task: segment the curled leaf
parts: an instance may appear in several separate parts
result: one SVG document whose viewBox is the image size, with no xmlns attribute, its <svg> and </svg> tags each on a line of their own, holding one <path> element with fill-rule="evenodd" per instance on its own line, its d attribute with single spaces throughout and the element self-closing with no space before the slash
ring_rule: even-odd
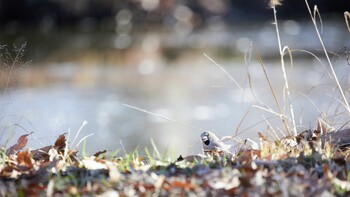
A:
<svg viewBox="0 0 350 197">
<path fill-rule="evenodd" d="M 23 135 L 18 138 L 17 143 L 13 145 L 9 148 L 7 149 L 6 154 L 7 155 L 14 154 L 15 152 L 20 150 L 24 148 L 26 145 L 28 141 L 28 136 L 34 132 L 31 132 L 31 133 Z"/>
</svg>

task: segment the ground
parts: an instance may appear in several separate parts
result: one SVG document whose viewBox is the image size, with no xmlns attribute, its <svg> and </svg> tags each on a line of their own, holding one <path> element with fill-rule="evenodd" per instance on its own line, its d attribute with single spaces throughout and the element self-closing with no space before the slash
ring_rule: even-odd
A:
<svg viewBox="0 0 350 197">
<path fill-rule="evenodd" d="M 231 159 L 227 159 L 220 151 L 214 151 L 205 155 L 181 156 L 175 161 L 157 159 L 146 150 L 147 156 L 143 156 L 138 152 L 131 153 L 122 157 L 116 157 L 111 153 L 102 151 L 88 157 L 79 157 L 77 151 L 69 149 L 64 133 L 59 136 L 54 145 L 35 150 L 23 149 L 27 142 L 29 134 L 24 135 L 19 138 L 17 143 L 2 151 L 0 190 L 1 196 L 35 196 L 39 195 L 56 196 L 90 196 L 94 195 L 107 196 L 150 196 L 154 194 L 164 196 L 214 196 L 231 195 L 254 196 L 345 196 L 350 194 L 349 167 L 349 152 L 345 143 L 339 144 L 339 140 L 335 142 L 333 132 L 322 135 L 320 130 L 302 132 L 297 137 L 286 137 L 279 140 L 270 140 L 259 132 L 260 141 L 258 150 L 243 145 Z M 344 136 L 349 130 L 344 130 Z"/>
</svg>

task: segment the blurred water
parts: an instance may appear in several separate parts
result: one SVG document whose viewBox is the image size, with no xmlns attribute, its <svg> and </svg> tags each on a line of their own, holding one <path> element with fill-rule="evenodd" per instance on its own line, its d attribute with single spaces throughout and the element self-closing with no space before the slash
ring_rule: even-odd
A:
<svg viewBox="0 0 350 197">
<path fill-rule="evenodd" d="M 102 32 L 95 31 L 79 32 L 56 31 L 45 34 L 28 31 L 12 34 L 0 31 L 0 42 L 9 41 L 16 43 L 28 42 L 29 49 L 27 54 L 33 62 L 33 66 L 16 68 L 12 75 L 17 82 L 16 86 L 11 85 L 7 91 L 2 91 L 0 97 L 0 130 L 0 144 L 4 145 L 11 134 L 9 145 L 13 144 L 20 135 L 33 131 L 29 139 L 28 147 L 35 148 L 53 144 L 57 136 L 68 131 L 72 140 L 85 120 L 89 123 L 82 129 L 78 139 L 93 133 L 93 136 L 87 139 L 87 151 L 91 153 L 105 149 L 111 151 L 119 149 L 130 152 L 137 148 L 150 147 L 150 140 L 153 139 L 162 153 L 172 151 L 174 156 L 200 153 L 201 146 L 199 136 L 203 130 L 214 130 L 219 136 L 241 134 L 237 137 L 257 139 L 256 132 L 271 132 L 271 126 L 279 134 L 284 131 L 280 118 L 274 114 L 260 109 L 266 108 L 279 112 L 261 66 L 253 52 L 249 66 L 244 60 L 244 55 L 252 40 L 265 61 L 266 70 L 283 111 L 291 118 L 284 85 L 283 75 L 278 58 L 278 50 L 274 27 L 270 22 L 251 24 L 235 24 L 228 26 L 216 20 L 201 30 L 186 31 L 175 25 L 175 30 L 150 30 L 125 34 L 124 30 L 117 25 L 116 31 Z M 347 122 L 348 115 L 344 116 L 344 107 L 339 103 L 340 96 L 323 54 L 313 26 L 308 21 L 280 20 L 280 30 L 283 45 L 287 45 L 292 49 L 303 49 L 308 50 L 321 57 L 320 62 L 309 54 L 294 50 L 294 67 L 290 67 L 286 58 L 288 77 L 297 130 L 301 131 L 314 127 L 315 121 L 323 113 L 337 129 Z M 349 52 L 348 33 L 343 23 L 325 21 L 322 36 L 329 52 L 344 90 L 348 89 L 348 75 L 350 67 L 344 54 Z M 203 51 L 207 53 L 224 67 L 237 82 L 240 88 L 222 71 L 202 55 Z M 125 104 L 138 107 L 172 119 L 177 122 L 169 121 L 126 107 Z M 130 21 L 128 13 L 121 15 Z"/>
<path fill-rule="evenodd" d="M 87 151 L 91 153 L 101 150 L 116 150 L 125 148 L 128 153 L 137 148 L 150 147 L 151 137 L 163 153 L 170 150 L 176 155 L 181 154 L 185 155 L 199 153 L 201 146 L 199 142 L 200 129 L 207 130 L 214 130 L 219 136 L 232 135 L 237 131 L 244 132 L 237 137 L 257 139 L 257 132 L 265 132 L 269 129 L 264 119 L 268 119 L 269 123 L 275 128 L 283 130 L 280 119 L 272 114 L 259 110 L 253 106 L 263 106 L 256 99 L 277 111 L 277 107 L 263 73 L 260 64 L 254 61 L 247 67 L 242 60 L 218 60 L 244 90 L 244 94 L 218 67 L 202 56 L 199 63 L 174 67 L 161 68 L 133 67 L 93 67 L 86 71 L 78 65 L 73 63 L 48 68 L 44 71 L 48 76 L 50 72 L 61 73 L 62 77 L 68 79 L 56 83 L 33 87 L 11 88 L 7 93 L 3 93 L 0 98 L 2 117 L 0 121 L 1 135 L 1 144 L 4 144 L 11 131 L 15 134 L 11 139 L 10 144 L 14 143 L 17 137 L 33 130 L 34 134 L 30 136 L 28 146 L 32 148 L 39 148 L 45 145 L 53 144 L 58 135 L 70 131 L 70 139 L 73 139 L 85 119 L 88 123 L 82 130 L 78 140 L 91 133 L 95 134 L 87 140 Z M 298 132 L 314 126 L 315 121 L 322 111 L 327 114 L 334 125 L 340 127 L 345 121 L 340 117 L 343 107 L 333 97 L 340 98 L 333 81 L 328 73 L 327 64 L 323 65 L 312 59 L 295 60 L 294 67 L 287 67 L 288 76 L 297 127 Z M 282 72 L 278 61 L 265 62 L 268 74 L 283 109 L 290 115 L 288 111 L 288 105 L 284 104 L 283 91 L 284 84 Z M 348 74 L 350 69 L 345 60 L 337 59 L 336 64 L 336 71 L 343 85 L 348 86 Z M 173 119 L 183 124 L 190 125 L 190 128 L 125 107 L 123 104 L 129 104 Z M 75 81 L 70 74 L 78 71 L 80 77 L 89 72 L 89 83 L 80 83 L 81 79 Z M 255 97 L 252 97 L 249 82 L 249 77 Z M 32 72 L 30 67 L 24 72 Z M 53 72 L 51 68 L 59 69 Z M 338 116 L 332 118 L 334 114 Z"/>
</svg>

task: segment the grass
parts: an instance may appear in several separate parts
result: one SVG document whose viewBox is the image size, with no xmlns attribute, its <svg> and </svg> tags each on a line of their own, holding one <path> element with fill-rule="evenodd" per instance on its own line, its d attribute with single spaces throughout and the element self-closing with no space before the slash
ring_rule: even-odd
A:
<svg viewBox="0 0 350 197">
<path fill-rule="evenodd" d="M 349 22 L 350 18 L 350 13 L 347 11 L 345 11 L 344 14 L 344 16 L 347 28 L 350 33 L 350 26 Z"/>
<path fill-rule="evenodd" d="M 276 6 L 279 5 L 278 1 L 274 2 L 271 1 L 270 5 L 273 10 L 274 17 L 276 33 L 278 44 L 281 62 L 281 66 L 285 85 L 285 89 L 287 93 L 289 106 L 293 128 L 292 129 L 295 136 L 297 135 L 296 126 L 295 122 L 294 111 L 291 101 L 291 96 L 290 91 L 289 84 L 286 72 L 284 59 L 285 51 L 288 50 L 292 61 L 292 57 L 288 46 L 284 46 L 282 50 L 282 44 L 281 42 L 279 30 L 277 16 Z M 285 129 L 289 136 L 290 135 L 291 135 L 290 129 L 287 124 L 285 116 L 281 116 L 282 121 Z M 284 114 L 280 106 L 277 101 L 279 110 L 281 114 Z M 276 99 L 274 92 L 273 92 L 275 99 Z M 265 77 L 266 73 L 264 68 Z M 271 83 L 269 82 L 270 87 L 271 87 Z"/>
<path fill-rule="evenodd" d="M 147 149 L 143 150 L 147 156 L 141 156 L 141 152 L 137 149 L 121 157 L 116 157 L 116 152 L 104 153 L 95 156 L 85 157 L 78 157 L 75 151 L 70 149 L 66 139 L 62 137 L 58 138 L 54 146 L 49 150 L 34 151 L 22 150 L 18 153 L 7 156 L 9 161 L 1 166 L 2 170 L 0 174 L 1 179 L 0 183 L 6 187 L 0 187 L 0 193 L 7 195 L 27 195 L 33 193 L 37 195 L 59 194 L 63 193 L 70 196 L 81 195 L 92 195 L 105 194 L 110 191 L 117 192 L 121 195 L 145 195 L 149 194 L 170 195 L 248 195 L 255 193 L 274 195 L 286 194 L 293 195 L 295 191 L 303 195 L 320 195 L 325 192 L 329 192 L 340 195 L 348 195 L 348 174 L 343 172 L 348 166 L 343 164 L 349 162 L 349 150 L 341 150 L 337 144 L 332 144 L 328 140 L 322 143 L 322 136 L 320 131 L 310 131 L 314 136 L 304 136 L 300 133 L 297 138 L 291 137 L 273 141 L 268 140 L 263 134 L 259 134 L 260 140 L 257 150 L 246 147 L 241 147 L 239 152 L 230 160 L 224 157 L 219 157 L 220 153 L 213 152 L 213 156 L 202 157 L 194 156 L 182 157 L 175 161 L 171 161 L 161 157 L 155 145 L 152 153 Z M 306 185 L 314 189 L 315 193 L 310 190 L 299 189 Z M 45 159 L 46 154 L 55 159 Z M 33 154 L 35 153 L 44 156 L 39 158 Z M 293 181 L 300 180 L 300 185 Z M 317 185 L 312 184 L 317 181 Z"/>
<path fill-rule="evenodd" d="M 311 18 L 316 31 L 316 33 L 318 37 L 328 62 L 330 68 L 338 89 L 340 93 L 343 100 L 343 104 L 344 104 L 349 114 L 350 112 L 350 108 L 346 97 L 339 82 L 338 78 L 334 70 L 334 67 L 331 61 L 325 46 L 319 30 L 317 25 L 316 18 L 316 14 L 320 15 L 316 4 L 314 7 L 314 13 L 313 15 L 307 0 L 305 0 L 305 2 Z"/>
<path fill-rule="evenodd" d="M 248 97 L 254 103 L 252 107 L 261 113 L 262 119 L 273 133 L 275 140 L 258 132 L 257 141 L 249 139 L 237 142 L 237 150 L 229 160 L 220 149 L 213 148 L 206 156 L 200 155 L 179 156 L 177 160 L 171 160 L 166 156 L 162 156 L 151 138 L 152 151 L 146 148 L 142 151 L 137 148 L 129 154 L 124 150 L 123 157 L 117 157 L 121 150 L 108 152 L 101 151 L 92 156 L 86 155 L 86 141 L 92 134 L 80 138 L 79 134 L 87 123 L 85 120 L 70 143 L 71 133 L 60 135 L 53 145 L 34 150 L 23 150 L 29 133 L 18 138 L 26 141 L 18 142 L 11 152 L 7 152 L 8 142 L 0 152 L 0 196 L 9 196 L 45 195 L 50 196 L 58 195 L 73 196 L 108 195 L 134 196 L 169 195 L 179 196 L 188 195 L 213 196 L 232 195 L 242 195 L 303 196 L 319 196 L 331 193 L 337 195 L 350 195 L 350 177 L 348 168 L 350 160 L 350 139 L 348 144 L 340 143 L 342 138 L 337 139 L 325 118 L 319 118 L 314 129 L 308 129 L 298 134 L 293 105 L 293 95 L 289 85 L 289 81 L 284 57 L 288 54 L 293 66 L 293 52 L 304 52 L 313 56 L 321 63 L 321 59 L 310 52 L 302 50 L 292 50 L 281 42 L 277 16 L 277 6 L 281 5 L 280 1 L 273 0 L 269 3 L 273 13 L 281 65 L 281 72 L 284 80 L 283 103 L 279 100 L 269 76 L 268 70 L 253 43 L 250 48 L 249 62 L 253 51 L 260 64 L 276 106 L 277 110 L 265 104 L 256 97 L 250 81 L 251 93 Z M 334 93 L 331 97 L 338 101 L 349 117 L 350 110 L 347 99 L 325 46 L 318 28 L 316 16 L 321 17 L 316 5 L 311 11 L 307 0 L 305 0 L 312 21 L 323 50 L 340 99 Z M 202 131 L 206 131 L 175 120 L 125 103 L 125 106 L 192 129 Z M 244 90 L 230 74 L 212 58 L 205 54 L 203 55 L 222 71 L 244 95 Z M 234 135 L 225 137 L 221 140 L 234 140 L 237 135 L 245 131 L 239 127 L 251 110 L 248 110 L 242 117 Z M 281 121 L 282 129 L 272 127 L 269 121 L 270 117 L 278 117 Z M 344 12 L 345 22 L 349 30 L 349 12 Z M 350 135 L 350 129 L 342 129 L 339 133 L 343 132 L 344 138 Z M 82 144 L 82 156 L 78 156 L 77 148 Z M 7 92 L 10 79 L 8 76 L 5 91 Z M 14 66 L 10 66 L 9 74 L 12 75 Z M 12 65 L 18 65 L 17 59 Z M 16 50 L 21 54 L 23 49 Z"/>
</svg>

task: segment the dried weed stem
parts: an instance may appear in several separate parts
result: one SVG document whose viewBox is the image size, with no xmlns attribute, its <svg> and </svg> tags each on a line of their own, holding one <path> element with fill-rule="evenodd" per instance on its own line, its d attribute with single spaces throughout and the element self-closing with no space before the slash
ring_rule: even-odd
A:
<svg viewBox="0 0 350 197">
<path fill-rule="evenodd" d="M 345 13 L 344 11 L 344 16 L 346 25 L 349 32 L 350 32 L 350 26 L 349 22 L 350 18 L 350 14 L 347 10 Z"/>
<path fill-rule="evenodd" d="M 276 31 L 278 43 L 279 50 L 280 54 L 281 62 L 281 66 L 283 74 L 284 81 L 285 83 L 285 87 L 287 94 L 288 98 L 289 108 L 291 114 L 291 118 L 293 126 L 293 132 L 295 136 L 297 135 L 295 119 L 294 115 L 294 111 L 293 106 L 291 102 L 291 97 L 290 93 L 288 80 L 285 67 L 284 58 L 284 52 L 286 47 L 282 48 L 279 30 L 278 25 L 277 17 L 277 13 L 275 5 L 273 6 L 271 6 L 273 10 L 274 16 L 274 23 Z M 287 131 L 290 136 L 291 134 L 289 128 L 286 128 Z M 282 121 L 284 122 L 286 121 L 285 118 L 281 117 L 283 118 Z M 272 2 L 271 0 L 270 4 Z"/>
<path fill-rule="evenodd" d="M 330 68 L 333 76 L 342 98 L 344 102 L 345 107 L 349 114 L 350 114 L 350 108 L 346 97 L 339 82 L 338 78 L 334 70 L 333 65 L 331 61 L 325 46 L 323 42 L 323 40 L 320 34 L 319 30 L 317 26 L 316 19 L 315 15 L 313 15 L 308 2 L 309 1 L 305 0 L 305 2 L 311 18 L 316 31 L 316 33 L 322 46 L 322 48 L 324 52 L 328 62 Z M 318 11 L 317 5 L 314 6 L 314 12 Z M 346 13 L 345 14 L 346 16 Z"/>
</svg>

